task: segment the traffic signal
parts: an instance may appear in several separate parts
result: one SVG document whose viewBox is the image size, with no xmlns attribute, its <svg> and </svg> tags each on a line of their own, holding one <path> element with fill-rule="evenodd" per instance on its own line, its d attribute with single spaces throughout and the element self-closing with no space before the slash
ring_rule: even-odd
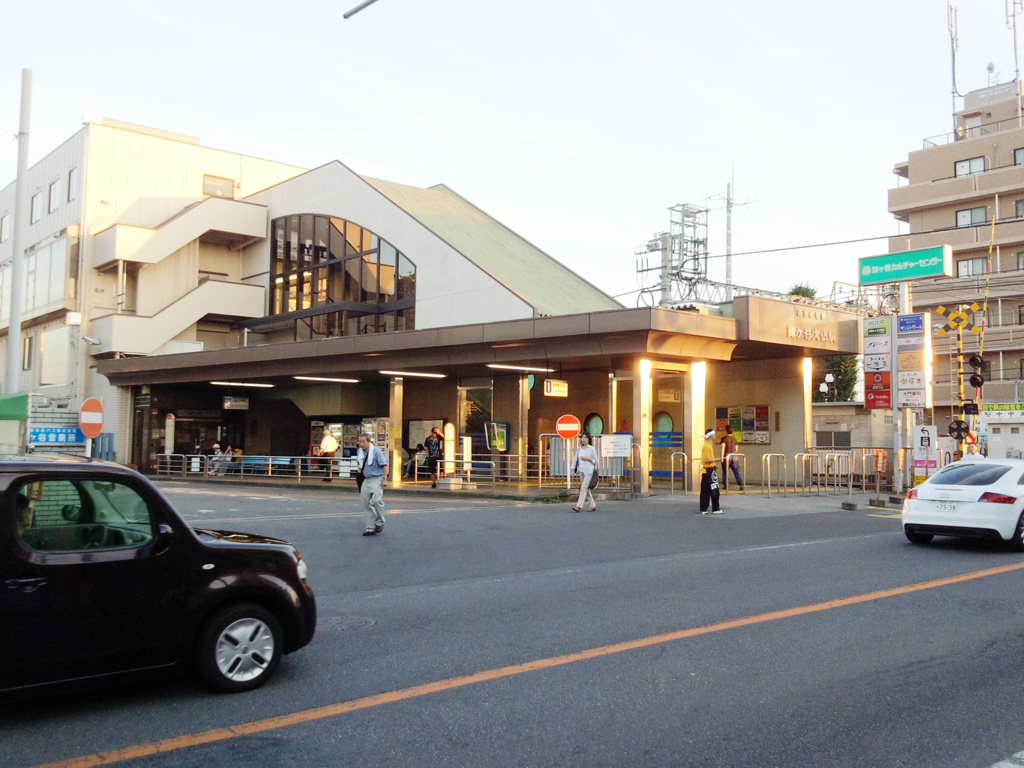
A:
<svg viewBox="0 0 1024 768">
<path fill-rule="evenodd" d="M 984 383 L 984 370 L 985 362 L 980 354 L 974 353 L 968 359 L 968 364 L 974 369 L 969 379 L 970 385 L 975 388 L 980 388 Z"/>
</svg>

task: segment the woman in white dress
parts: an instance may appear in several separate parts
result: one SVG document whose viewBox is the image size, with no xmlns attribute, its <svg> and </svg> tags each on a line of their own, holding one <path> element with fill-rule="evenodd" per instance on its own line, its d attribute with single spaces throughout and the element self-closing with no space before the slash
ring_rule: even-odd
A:
<svg viewBox="0 0 1024 768">
<path fill-rule="evenodd" d="M 589 502 L 589 511 L 596 511 L 596 506 L 592 492 L 592 487 L 596 486 L 598 457 L 589 434 L 585 432 L 580 435 L 580 444 L 576 451 L 573 466 L 574 471 L 581 476 L 581 485 L 579 497 L 576 505 L 572 508 L 572 512 L 580 512 L 585 502 Z"/>
</svg>

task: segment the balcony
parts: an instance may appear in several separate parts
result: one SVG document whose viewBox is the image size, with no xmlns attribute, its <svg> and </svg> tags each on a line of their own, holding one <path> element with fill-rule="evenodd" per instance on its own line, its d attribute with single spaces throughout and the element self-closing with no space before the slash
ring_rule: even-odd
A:
<svg viewBox="0 0 1024 768">
<path fill-rule="evenodd" d="M 212 241 L 238 249 L 249 243 L 267 237 L 267 211 L 265 206 L 231 199 L 211 197 L 191 206 L 154 229 L 125 224 L 115 224 L 97 234 L 94 239 L 93 267 L 98 270 L 110 269 L 120 261 L 148 264 L 157 263 L 194 240 Z"/>
<path fill-rule="evenodd" d="M 113 314 L 93 319 L 89 334 L 101 340 L 101 344 L 89 350 L 91 354 L 122 353 L 136 355 L 148 355 L 160 353 L 167 343 L 204 318 L 235 319 L 260 317 L 264 315 L 265 303 L 265 292 L 262 286 L 207 280 L 153 316 L 147 317 L 129 314 Z"/>
</svg>

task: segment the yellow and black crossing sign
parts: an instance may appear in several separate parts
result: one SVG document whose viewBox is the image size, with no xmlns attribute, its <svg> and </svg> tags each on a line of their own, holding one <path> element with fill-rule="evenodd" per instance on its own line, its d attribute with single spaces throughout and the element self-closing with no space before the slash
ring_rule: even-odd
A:
<svg viewBox="0 0 1024 768">
<path fill-rule="evenodd" d="M 980 333 L 980 327 L 974 323 L 973 317 L 981 308 L 976 302 L 969 305 L 960 305 L 949 308 L 942 306 L 937 307 L 937 313 L 946 318 L 946 324 L 938 330 L 939 336 L 943 336 L 948 332 L 961 328 L 976 334 Z"/>
</svg>

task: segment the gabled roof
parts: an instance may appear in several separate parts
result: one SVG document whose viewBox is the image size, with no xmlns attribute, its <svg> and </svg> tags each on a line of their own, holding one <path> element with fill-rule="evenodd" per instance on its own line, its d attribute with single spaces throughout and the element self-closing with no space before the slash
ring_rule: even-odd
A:
<svg viewBox="0 0 1024 768">
<path fill-rule="evenodd" d="M 621 304 L 469 202 L 443 184 L 424 189 L 363 176 L 365 181 L 468 259 L 533 307 L 539 316 L 557 316 L 623 308 Z"/>
</svg>

